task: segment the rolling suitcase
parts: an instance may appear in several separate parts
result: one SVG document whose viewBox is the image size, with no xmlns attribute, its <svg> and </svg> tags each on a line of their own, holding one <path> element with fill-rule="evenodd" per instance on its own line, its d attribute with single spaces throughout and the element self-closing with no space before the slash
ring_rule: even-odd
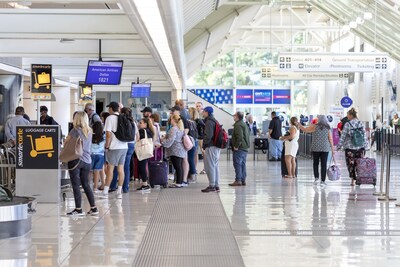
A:
<svg viewBox="0 0 400 267">
<path fill-rule="evenodd" d="M 371 184 L 375 186 L 376 185 L 377 175 L 376 160 L 372 158 L 358 158 L 360 159 L 356 159 L 356 185 L 367 184 Z"/>
<path fill-rule="evenodd" d="M 161 154 L 161 159 L 155 158 L 155 161 L 149 161 L 148 163 L 149 177 L 149 182 L 152 189 L 156 185 L 160 185 L 164 187 L 162 188 L 166 188 L 168 184 L 168 177 L 169 169 L 168 162 L 164 161 L 162 153 Z"/>
</svg>

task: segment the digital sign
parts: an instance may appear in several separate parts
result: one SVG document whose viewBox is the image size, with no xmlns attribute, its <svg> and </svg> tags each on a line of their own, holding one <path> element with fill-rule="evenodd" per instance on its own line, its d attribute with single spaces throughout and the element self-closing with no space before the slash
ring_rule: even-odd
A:
<svg viewBox="0 0 400 267">
<path fill-rule="evenodd" d="M 273 90 L 273 104 L 290 104 L 291 99 L 290 98 L 290 90 L 284 89 L 286 90 Z"/>
<path fill-rule="evenodd" d="M 254 92 L 254 104 L 272 104 L 272 90 L 268 89 L 255 89 Z"/>
<path fill-rule="evenodd" d="M 236 92 L 236 103 L 239 104 L 253 104 L 253 90 L 251 89 L 237 89 Z"/>
<path fill-rule="evenodd" d="M 103 61 L 89 60 L 86 75 L 85 84 L 94 85 L 119 85 L 121 80 L 122 71 L 123 65 L 123 61 Z"/>
<path fill-rule="evenodd" d="M 151 85 L 152 84 L 138 84 L 132 83 L 131 90 L 131 98 L 145 98 L 150 97 Z"/>
</svg>

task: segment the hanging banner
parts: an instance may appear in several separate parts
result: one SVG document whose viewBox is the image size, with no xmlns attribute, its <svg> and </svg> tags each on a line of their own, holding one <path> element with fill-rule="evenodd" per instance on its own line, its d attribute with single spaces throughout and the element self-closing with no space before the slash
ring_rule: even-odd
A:
<svg viewBox="0 0 400 267">
<path fill-rule="evenodd" d="M 386 72 L 388 68 L 388 55 L 383 53 L 279 53 L 279 70 L 282 71 L 309 72 Z"/>
<path fill-rule="evenodd" d="M 272 90 L 270 89 L 255 89 L 254 92 L 254 104 L 272 104 Z"/>
<path fill-rule="evenodd" d="M 273 104 L 290 104 L 290 89 L 286 89 L 284 90 L 273 90 Z"/>
<path fill-rule="evenodd" d="M 85 84 L 85 82 L 84 81 L 80 81 L 79 84 L 79 92 L 80 96 L 79 103 L 81 104 L 92 103 L 93 99 L 93 86 L 91 85 Z"/>
<path fill-rule="evenodd" d="M 31 98 L 35 100 L 40 99 L 51 100 L 52 86 L 52 65 L 48 64 L 32 64 L 31 67 Z"/>
<path fill-rule="evenodd" d="M 349 76 L 349 73 L 319 72 L 308 73 L 306 72 L 298 72 L 279 70 L 278 65 L 271 65 L 273 66 L 263 67 L 261 71 L 261 79 L 264 80 L 347 80 Z"/>
<path fill-rule="evenodd" d="M 236 104 L 253 104 L 253 90 L 251 89 L 237 89 L 236 92 Z"/>
</svg>

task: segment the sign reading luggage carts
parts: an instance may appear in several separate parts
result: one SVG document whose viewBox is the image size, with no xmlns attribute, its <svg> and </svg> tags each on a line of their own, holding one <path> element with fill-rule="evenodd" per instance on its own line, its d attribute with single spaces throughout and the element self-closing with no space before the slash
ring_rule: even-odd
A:
<svg viewBox="0 0 400 267">
<path fill-rule="evenodd" d="M 52 85 L 52 65 L 46 64 L 32 64 L 31 67 L 31 89 L 32 99 L 51 99 Z"/>
<path fill-rule="evenodd" d="M 16 146 L 17 162 L 17 169 L 58 169 L 59 165 L 58 155 L 59 151 L 58 137 L 59 133 L 59 126 L 17 126 L 17 142 Z"/>
</svg>

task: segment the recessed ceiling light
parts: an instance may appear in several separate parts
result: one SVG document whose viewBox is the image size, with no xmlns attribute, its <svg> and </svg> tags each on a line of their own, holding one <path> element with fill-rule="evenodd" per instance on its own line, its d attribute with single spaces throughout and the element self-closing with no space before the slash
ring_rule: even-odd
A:
<svg viewBox="0 0 400 267">
<path fill-rule="evenodd" d="M 365 12 L 364 15 L 364 19 L 367 20 L 371 20 L 373 18 L 373 14 L 370 12 Z"/>
</svg>

